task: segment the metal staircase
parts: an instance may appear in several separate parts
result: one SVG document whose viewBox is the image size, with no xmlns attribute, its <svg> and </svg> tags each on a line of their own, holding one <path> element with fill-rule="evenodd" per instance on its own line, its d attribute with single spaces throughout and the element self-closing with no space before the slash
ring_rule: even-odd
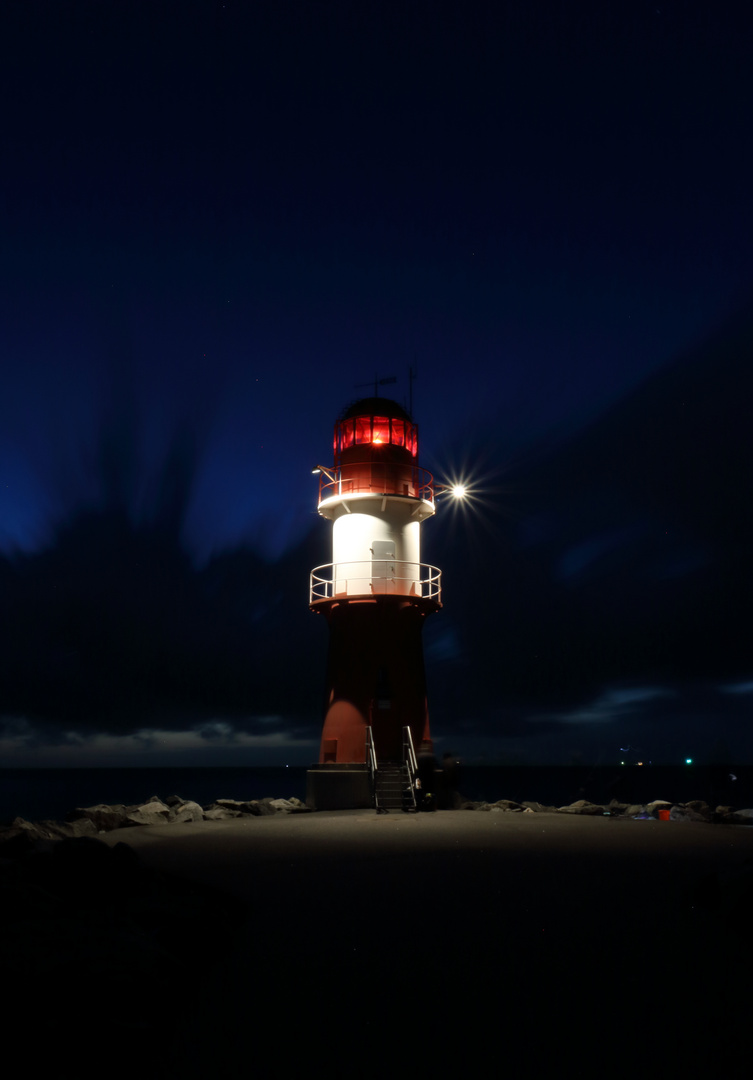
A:
<svg viewBox="0 0 753 1080">
<path fill-rule="evenodd" d="M 417 808 L 415 788 L 417 769 L 416 760 L 409 728 L 403 728 L 403 761 L 384 761 L 378 762 L 371 727 L 367 727 L 366 755 L 370 773 L 371 787 L 376 813 L 385 813 L 391 810 L 403 810 L 407 812 L 415 812 Z"/>
<path fill-rule="evenodd" d="M 397 762 L 381 762 L 378 768 L 375 779 L 376 804 L 378 809 L 386 810 L 403 809 L 414 810 L 416 805 L 414 792 L 408 767 L 405 763 Z"/>
</svg>

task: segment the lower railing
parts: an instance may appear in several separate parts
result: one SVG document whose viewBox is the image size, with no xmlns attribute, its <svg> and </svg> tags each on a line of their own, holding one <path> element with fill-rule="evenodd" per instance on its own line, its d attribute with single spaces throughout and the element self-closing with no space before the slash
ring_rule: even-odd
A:
<svg viewBox="0 0 753 1080">
<path fill-rule="evenodd" d="M 410 787 L 412 806 L 414 810 L 417 808 L 415 792 L 417 772 L 418 771 L 417 760 L 414 748 L 411 731 L 409 726 L 404 726 L 402 730 L 403 736 L 402 750 L 403 762 L 407 769 Z"/>
<path fill-rule="evenodd" d="M 379 805 L 377 787 L 377 759 L 372 727 L 369 725 L 366 729 L 366 760 L 369 768 L 370 786 L 375 808 L 379 814 L 381 808 Z"/>
<path fill-rule="evenodd" d="M 428 564 L 396 560 L 364 560 L 337 564 L 325 564 L 314 569 L 310 575 L 310 603 L 342 597 L 357 596 L 390 595 L 417 597 L 441 603 L 441 570 Z"/>
<path fill-rule="evenodd" d="M 411 731 L 409 726 L 404 726 L 402 730 L 403 734 L 403 761 L 408 767 L 411 779 L 415 777 L 418 771 L 417 762 Z"/>
</svg>

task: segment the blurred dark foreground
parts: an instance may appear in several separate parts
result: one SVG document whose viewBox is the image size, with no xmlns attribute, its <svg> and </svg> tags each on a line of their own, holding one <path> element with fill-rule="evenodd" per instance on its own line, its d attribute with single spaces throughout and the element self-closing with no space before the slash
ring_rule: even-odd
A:
<svg viewBox="0 0 753 1080">
<path fill-rule="evenodd" d="M 511 815 L 460 813 L 376 816 L 367 812 L 341 812 L 197 827 L 171 826 L 170 840 L 142 828 L 127 844 L 86 837 L 19 849 L 0 865 L 0 955 L 8 995 L 4 1011 L 6 1041 L 39 1071 L 59 1077 L 174 1076 L 186 1080 L 225 1075 L 338 1077 L 398 1075 L 461 1076 L 495 1063 L 513 1070 L 643 1076 L 649 1063 L 659 1075 L 735 1075 L 749 1039 L 753 830 L 743 827 L 573 817 L 553 814 Z M 328 830 L 352 819 L 357 842 L 325 842 Z"/>
</svg>

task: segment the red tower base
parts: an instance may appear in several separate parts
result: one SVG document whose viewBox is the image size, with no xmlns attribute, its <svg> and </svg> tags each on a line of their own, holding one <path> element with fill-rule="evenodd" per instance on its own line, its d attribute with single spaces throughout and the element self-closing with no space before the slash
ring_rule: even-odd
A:
<svg viewBox="0 0 753 1080">
<path fill-rule="evenodd" d="M 403 728 L 409 727 L 416 753 L 423 743 L 430 742 L 426 684 L 421 635 L 426 616 L 437 610 L 436 603 L 420 598 L 383 595 L 371 598 L 328 601 L 316 606 L 327 618 L 330 634 L 325 703 L 325 715 L 318 766 L 309 774 L 310 782 L 323 792 L 323 785 L 331 787 L 333 800 L 337 798 L 336 791 L 349 792 L 345 805 L 371 805 L 368 796 L 368 773 L 366 762 L 367 727 L 371 726 L 378 762 L 400 761 L 403 753 Z M 319 803 L 313 796 L 308 801 Z"/>
</svg>

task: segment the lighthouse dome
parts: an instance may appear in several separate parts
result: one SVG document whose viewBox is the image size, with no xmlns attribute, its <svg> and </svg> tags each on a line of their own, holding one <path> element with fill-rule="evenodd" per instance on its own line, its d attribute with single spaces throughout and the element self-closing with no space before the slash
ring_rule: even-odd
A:
<svg viewBox="0 0 753 1080">
<path fill-rule="evenodd" d="M 345 409 L 335 424 L 334 439 L 335 464 L 339 464 L 348 461 L 373 460 L 375 455 L 379 460 L 417 464 L 418 448 L 418 430 L 408 412 L 398 403 L 386 398 L 370 397 L 355 401 Z"/>
<path fill-rule="evenodd" d="M 357 400 L 346 407 L 340 416 L 340 420 L 352 417 L 366 415 L 386 415 L 391 418 L 401 419 L 411 422 L 412 418 L 405 408 L 393 400 L 380 397 L 368 397 Z"/>
</svg>

